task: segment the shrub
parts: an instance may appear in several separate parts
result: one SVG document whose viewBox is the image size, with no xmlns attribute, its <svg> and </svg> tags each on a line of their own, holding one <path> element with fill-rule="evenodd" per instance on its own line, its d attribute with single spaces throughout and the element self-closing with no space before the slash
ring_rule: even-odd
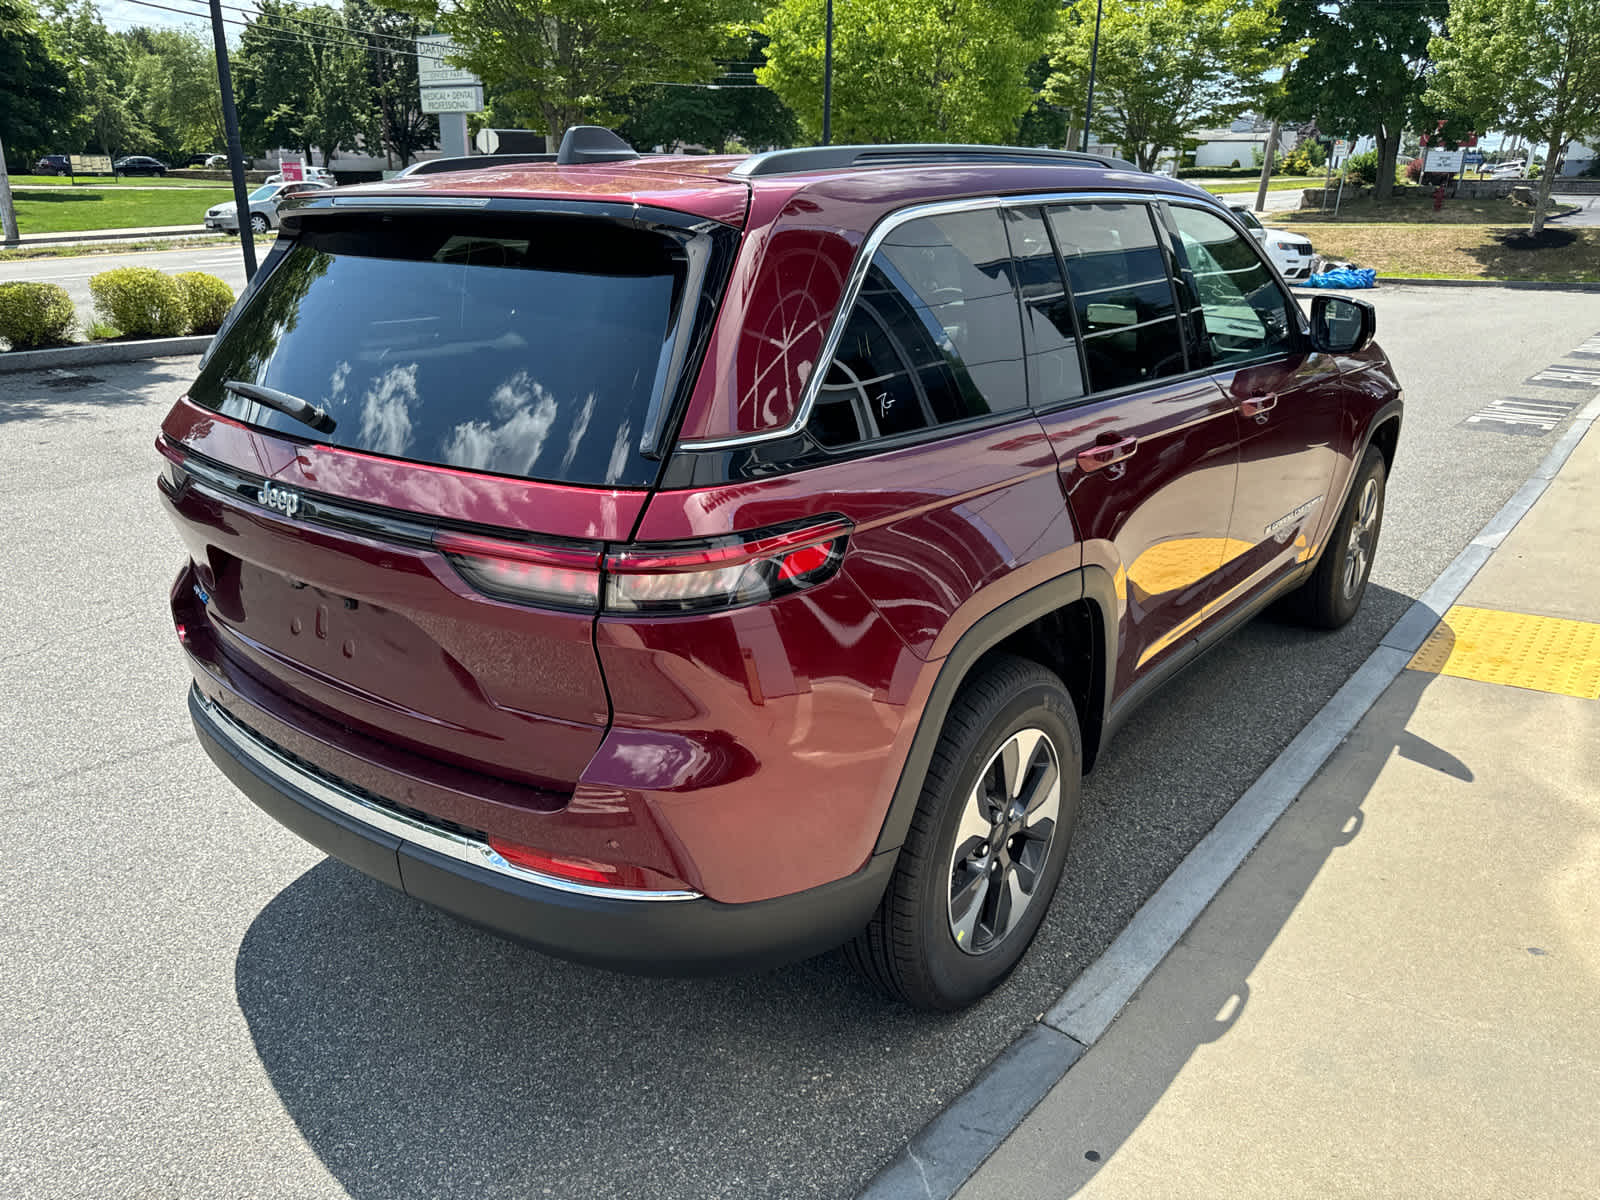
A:
<svg viewBox="0 0 1600 1200">
<path fill-rule="evenodd" d="M 1378 171 L 1378 154 L 1376 150 L 1370 150 L 1360 154 L 1353 155 L 1346 160 L 1344 172 L 1348 179 L 1355 180 L 1365 185 L 1376 184 Z"/>
<path fill-rule="evenodd" d="M 221 278 L 202 272 L 193 271 L 178 273 L 174 278 L 181 291 L 191 330 L 195 333 L 215 333 L 233 303 L 234 297 L 230 288 Z"/>
<path fill-rule="evenodd" d="M 182 291 L 176 281 L 154 268 L 142 267 L 126 267 L 103 272 L 92 277 L 89 284 L 98 315 L 126 335 L 175 336 L 183 334 L 189 328 L 189 316 Z"/>
<path fill-rule="evenodd" d="M 38 282 L 0 282 L 0 337 L 15 351 L 69 341 L 75 324 L 74 309 L 68 293 L 58 285 Z"/>
</svg>

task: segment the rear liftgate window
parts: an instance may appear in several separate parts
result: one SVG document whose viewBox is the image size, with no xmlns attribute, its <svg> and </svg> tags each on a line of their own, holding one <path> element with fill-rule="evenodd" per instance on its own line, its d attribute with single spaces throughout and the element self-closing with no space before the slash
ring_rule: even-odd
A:
<svg viewBox="0 0 1600 1200">
<path fill-rule="evenodd" d="M 690 263 L 683 243 L 660 233 L 590 218 L 536 217 L 476 223 L 408 218 L 330 228 L 308 227 L 226 331 L 190 392 L 192 401 L 251 424 L 299 438 L 387 456 L 532 479 L 584 485 L 640 486 L 652 483 L 659 465 L 639 453 L 643 430 L 659 424 L 673 348 Z M 324 432 L 226 388 L 231 380 L 290 394 L 325 411 L 334 424 Z"/>
</svg>

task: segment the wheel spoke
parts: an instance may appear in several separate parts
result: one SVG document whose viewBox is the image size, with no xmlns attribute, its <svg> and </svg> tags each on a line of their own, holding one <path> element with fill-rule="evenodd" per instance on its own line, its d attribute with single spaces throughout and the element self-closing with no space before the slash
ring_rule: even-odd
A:
<svg viewBox="0 0 1600 1200">
<path fill-rule="evenodd" d="M 986 906 L 990 890 L 990 872 L 986 868 L 976 870 L 952 892 L 950 904 L 952 932 L 958 945 L 967 950 L 974 949 L 975 933 L 980 918 Z"/>
<path fill-rule="evenodd" d="M 1040 745 L 1044 738 L 1043 732 L 1035 729 L 1028 729 L 1018 732 L 1003 749 L 1002 758 L 1007 798 L 1018 798 L 1028 778 Z"/>
<path fill-rule="evenodd" d="M 963 809 L 955 840 L 955 862 L 970 856 L 970 844 L 975 840 L 987 840 L 993 826 L 988 806 L 983 795 L 983 780 L 973 788 Z"/>
<path fill-rule="evenodd" d="M 1025 794 L 1027 818 L 1026 828 L 1041 820 L 1054 821 L 1059 810 L 1060 794 L 1060 774 L 1058 764 L 1053 756 L 1045 754 L 1028 782 Z"/>
<path fill-rule="evenodd" d="M 991 902 L 985 906 L 993 909 L 992 919 L 986 922 L 991 940 L 997 942 L 1007 934 L 1026 906 L 1028 898 L 1022 889 L 1016 871 L 1012 870 L 1006 873 L 1002 886 L 991 888 Z"/>
</svg>

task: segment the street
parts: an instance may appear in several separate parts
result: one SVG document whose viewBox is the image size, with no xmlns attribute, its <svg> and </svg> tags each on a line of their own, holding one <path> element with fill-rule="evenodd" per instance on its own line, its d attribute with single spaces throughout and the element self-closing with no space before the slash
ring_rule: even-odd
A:
<svg viewBox="0 0 1600 1200">
<path fill-rule="evenodd" d="M 633 979 L 551 960 L 453 921 L 325 858 L 254 808 L 219 775 L 196 744 L 183 704 L 187 680 L 165 599 L 182 552 L 155 499 L 153 437 L 196 367 L 193 357 L 0 377 L 0 516 L 11 534 L 0 604 L 12 617 L 0 631 L 9 754 L 0 763 L 12 818 L 0 858 L 0 1026 L 8 1049 L 0 1089 L 0 1195 L 42 1197 L 185 1196 L 561 1198 L 849 1197 L 1093 961 L 1175 866 L 1369 654 L 1399 616 L 1530 475 L 1588 391 L 1548 370 L 1600 331 L 1593 294 L 1390 286 L 1367 294 L 1379 308 L 1379 337 L 1407 390 L 1407 410 L 1370 589 L 1357 619 L 1332 635 L 1256 620 L 1164 690 L 1122 730 L 1085 786 L 1081 822 L 1050 917 L 1011 981 L 970 1011 L 938 1018 L 884 1005 L 833 955 L 756 976 L 698 981 Z M 133 262 L 210 271 L 241 288 L 238 247 L 0 264 L 0 278 L 53 278 L 86 310 L 88 274 Z"/>
<path fill-rule="evenodd" d="M 236 294 L 243 288 L 245 280 L 242 253 L 235 240 L 232 244 L 169 250 L 148 250 L 129 253 L 51 257 L 0 262 L 0 282 L 23 280 L 55 283 L 67 291 L 77 312 L 81 331 L 93 318 L 93 303 L 88 284 L 90 276 L 120 267 L 149 266 L 171 274 L 196 270 L 215 275 L 224 280 Z M 258 245 L 258 256 L 264 256 L 266 247 Z"/>
</svg>

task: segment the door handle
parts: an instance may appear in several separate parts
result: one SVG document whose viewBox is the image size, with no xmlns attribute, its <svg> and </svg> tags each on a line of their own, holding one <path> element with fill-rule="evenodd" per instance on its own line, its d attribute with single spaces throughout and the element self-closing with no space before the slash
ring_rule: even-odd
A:
<svg viewBox="0 0 1600 1200">
<path fill-rule="evenodd" d="M 1079 469 L 1085 472 L 1091 472 L 1099 470 L 1130 457 L 1134 454 L 1138 439 L 1130 437 L 1113 442 L 1099 444 L 1079 452 L 1075 457 Z"/>
<path fill-rule="evenodd" d="M 1276 406 L 1279 397 L 1274 393 L 1251 397 L 1243 401 L 1238 408 L 1241 414 L 1248 417 L 1261 417 Z"/>
</svg>

